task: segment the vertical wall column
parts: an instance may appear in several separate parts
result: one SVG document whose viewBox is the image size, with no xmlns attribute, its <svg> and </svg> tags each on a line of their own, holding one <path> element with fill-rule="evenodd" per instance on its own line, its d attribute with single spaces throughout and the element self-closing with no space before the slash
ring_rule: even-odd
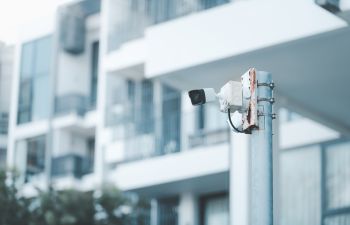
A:
<svg viewBox="0 0 350 225">
<path fill-rule="evenodd" d="M 195 195 L 193 193 L 187 192 L 188 193 L 183 193 L 180 195 L 179 210 L 179 224 L 184 225 L 198 225 L 198 214 L 197 199 Z"/>
<path fill-rule="evenodd" d="M 157 225 L 158 223 L 158 203 L 156 199 L 152 199 L 151 202 L 151 210 L 150 221 L 150 225 Z"/>
</svg>

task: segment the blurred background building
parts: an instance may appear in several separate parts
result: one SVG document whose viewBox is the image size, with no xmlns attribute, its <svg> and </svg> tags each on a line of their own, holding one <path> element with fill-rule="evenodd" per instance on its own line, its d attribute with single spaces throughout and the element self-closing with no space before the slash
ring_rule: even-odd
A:
<svg viewBox="0 0 350 225">
<path fill-rule="evenodd" d="M 11 46 L 7 46 L 3 43 L 0 42 L 0 168 L 6 168 L 6 158 L 8 135 L 9 117 L 10 107 L 11 81 L 13 74 L 13 70 L 14 48 Z"/>
<path fill-rule="evenodd" d="M 237 79 L 251 66 L 272 72 L 275 80 L 278 118 L 275 122 L 275 191 L 274 195 L 276 224 L 284 225 L 337 224 L 341 225 L 350 224 L 350 145 L 349 92 L 347 88 L 349 81 L 350 31 L 348 27 L 350 0 L 287 0 L 283 1 L 265 0 L 102 0 L 71 1 L 62 3 L 55 14 L 45 20 L 30 22 L 20 35 L 20 41 L 12 48 L 0 48 L 0 165 L 7 156 L 7 166 L 20 172 L 23 193 L 28 196 L 35 195 L 36 187 L 45 188 L 50 184 L 59 189 L 74 188 L 85 191 L 97 190 L 103 182 L 113 183 L 123 191 L 130 191 L 149 198 L 152 206 L 149 213 L 151 225 L 223 225 L 242 220 L 236 224 L 245 224 L 246 204 L 228 196 L 242 195 L 244 201 L 249 184 L 244 177 L 248 174 L 242 170 L 233 170 L 230 166 L 232 158 L 232 151 L 248 151 L 245 138 L 231 134 L 226 123 L 226 115 L 219 112 L 216 105 L 192 107 L 187 96 L 187 89 L 213 87 L 217 89 L 230 79 Z M 242 208 L 242 217 L 233 217 L 233 200 Z M 236 195 L 230 192 L 230 186 L 236 178 L 243 184 L 235 189 Z M 236 164 L 236 168 L 243 168 L 249 162 L 243 157 L 242 167 Z M 6 126 L 9 120 L 8 139 Z"/>
</svg>

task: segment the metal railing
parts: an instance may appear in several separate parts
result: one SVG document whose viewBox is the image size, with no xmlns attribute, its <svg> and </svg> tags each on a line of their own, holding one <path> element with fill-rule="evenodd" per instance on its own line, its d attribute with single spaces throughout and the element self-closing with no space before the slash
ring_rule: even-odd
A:
<svg viewBox="0 0 350 225">
<path fill-rule="evenodd" d="M 127 1 L 123 0 L 115 0 L 111 2 L 111 8 L 110 6 L 111 14 L 109 32 L 108 50 L 111 51 L 116 49 L 123 43 L 130 40 L 142 37 L 144 30 L 147 26 L 164 22 L 183 16 L 193 13 L 205 10 L 230 2 L 230 0 L 131 0 Z"/>
<path fill-rule="evenodd" d="M 71 113 L 76 113 L 81 116 L 82 116 L 87 112 L 95 108 L 95 104 L 91 104 L 90 98 L 86 96 L 78 94 L 65 94 L 67 95 L 60 96 L 56 96 L 55 101 L 55 114 L 58 115 L 66 114 Z"/>
<path fill-rule="evenodd" d="M 113 136 L 111 141 L 115 143 L 118 142 L 123 149 L 124 153 L 124 160 L 129 161 L 169 154 L 204 146 L 226 143 L 229 141 L 229 128 L 223 121 L 222 115 L 218 110 L 217 114 L 210 116 L 210 127 L 208 123 L 204 128 L 196 128 L 196 120 L 197 116 L 195 112 L 185 113 L 174 111 L 176 112 L 167 113 L 160 117 L 154 117 L 149 115 L 139 114 L 143 116 L 138 118 L 128 113 L 123 112 L 123 116 L 114 115 L 120 119 L 113 122 L 109 129 L 114 131 Z M 159 108 L 159 106 L 154 106 L 154 108 Z M 138 112 L 142 112 L 140 109 Z"/>
<path fill-rule="evenodd" d="M 203 130 L 199 130 L 198 133 L 189 136 L 189 147 L 193 148 L 196 147 L 206 145 L 213 145 L 222 143 L 230 141 L 229 140 L 229 134 L 227 126 L 216 130 L 207 130 L 209 131 Z"/>
<path fill-rule="evenodd" d="M 52 176 L 55 177 L 72 176 L 78 178 L 79 178 L 84 175 L 92 172 L 93 168 L 93 159 L 89 158 L 90 157 L 85 157 L 71 153 L 65 155 L 56 157 L 52 159 Z"/>
</svg>

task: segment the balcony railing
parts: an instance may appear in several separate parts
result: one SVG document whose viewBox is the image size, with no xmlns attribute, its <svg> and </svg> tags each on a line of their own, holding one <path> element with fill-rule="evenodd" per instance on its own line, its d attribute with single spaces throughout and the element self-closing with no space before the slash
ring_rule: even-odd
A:
<svg viewBox="0 0 350 225">
<path fill-rule="evenodd" d="M 86 112 L 91 110 L 95 108 L 95 104 L 91 104 L 89 97 L 83 95 L 77 94 L 66 94 L 68 95 L 58 96 L 55 99 L 55 114 L 58 115 L 66 114 L 71 113 L 76 113 L 81 116 L 83 116 Z"/>
<path fill-rule="evenodd" d="M 0 112 L 0 135 L 6 135 L 8 132 L 8 113 L 2 112 Z"/>
<path fill-rule="evenodd" d="M 228 129 L 223 127 L 224 128 L 219 128 L 215 130 L 207 130 L 209 131 L 203 130 L 199 130 L 198 133 L 189 136 L 189 147 L 192 148 L 200 146 L 211 145 L 219 144 L 224 142 L 228 142 L 229 138 L 229 134 Z"/>
<path fill-rule="evenodd" d="M 224 143 L 229 141 L 229 128 L 225 123 L 225 119 L 222 113 L 218 112 L 210 116 L 210 122 L 207 122 L 205 127 L 201 129 L 197 129 L 195 120 L 197 119 L 197 115 L 193 112 L 187 113 L 174 112 L 165 114 L 161 117 L 157 118 L 151 117 L 144 115 L 138 119 L 134 119 L 130 114 L 126 114 L 125 117 L 118 117 L 119 124 L 114 122 L 112 126 L 109 126 L 110 130 L 114 132 L 113 143 L 119 142 L 124 149 L 124 160 L 129 161 L 169 154 L 200 147 Z"/>
<path fill-rule="evenodd" d="M 205 10 L 230 2 L 230 0 L 131 0 L 127 1 L 123 0 L 112 0 L 110 9 L 112 13 L 111 14 L 109 32 L 109 38 L 108 49 L 111 51 L 116 49 L 123 43 L 133 39 L 142 37 L 144 30 L 147 26 L 164 22 L 183 16 L 193 13 Z"/>
<path fill-rule="evenodd" d="M 52 159 L 52 175 L 53 177 L 57 177 L 72 176 L 76 178 L 79 178 L 84 175 L 92 172 L 93 168 L 93 159 L 74 154 L 69 154 L 57 157 L 56 157 Z"/>
</svg>

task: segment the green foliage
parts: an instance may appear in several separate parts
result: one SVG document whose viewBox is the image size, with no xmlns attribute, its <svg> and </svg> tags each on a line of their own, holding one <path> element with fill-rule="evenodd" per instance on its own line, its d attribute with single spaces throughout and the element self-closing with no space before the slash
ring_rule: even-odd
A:
<svg viewBox="0 0 350 225">
<path fill-rule="evenodd" d="M 8 225 L 21 224 L 25 224 L 24 221 L 28 221 L 30 218 L 30 213 L 28 209 L 29 203 L 30 205 L 30 200 L 19 196 L 18 191 L 15 185 L 17 176 L 12 171 L 11 176 L 6 176 L 9 174 L 3 171 L 0 171 L 0 225 Z"/>
<path fill-rule="evenodd" d="M 81 192 L 74 190 L 65 190 L 59 192 L 51 189 L 47 192 L 40 192 L 38 197 L 32 199 L 32 205 L 31 203 L 33 225 L 94 225 L 94 209 L 93 198 L 91 193 L 87 193 Z"/>
<path fill-rule="evenodd" d="M 59 191 L 52 189 L 45 191 L 38 190 L 39 194 L 32 198 L 25 198 L 20 195 L 16 185 L 16 176 L 10 177 L 4 172 L 0 172 L 0 225 L 94 225 L 149 225 L 149 212 L 150 206 L 147 201 L 141 200 L 136 196 L 131 194 L 125 195 L 111 185 L 107 185 L 94 192 L 83 192 L 75 190 L 67 190 Z"/>
</svg>

